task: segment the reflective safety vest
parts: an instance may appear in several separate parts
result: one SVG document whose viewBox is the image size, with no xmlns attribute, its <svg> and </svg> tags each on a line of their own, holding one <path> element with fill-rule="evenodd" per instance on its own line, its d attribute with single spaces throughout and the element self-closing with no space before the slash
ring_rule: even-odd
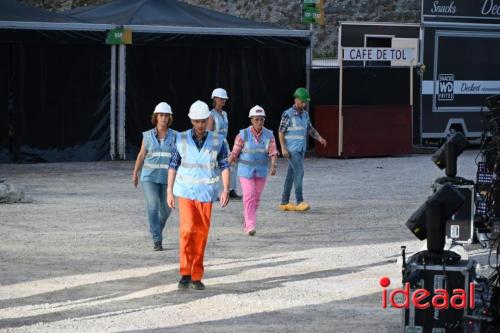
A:
<svg viewBox="0 0 500 333">
<path fill-rule="evenodd" d="M 257 143 L 253 135 L 252 135 L 250 127 L 245 129 L 239 131 L 240 137 L 244 142 L 244 145 L 240 154 L 238 162 L 238 176 L 246 178 L 261 177 L 266 177 L 268 170 L 268 155 L 269 145 L 273 136 L 272 132 L 264 127 Z"/>
<path fill-rule="evenodd" d="M 223 136 L 224 139 L 227 139 L 229 122 L 228 123 L 227 113 L 224 111 L 222 111 L 222 114 L 217 111 L 213 108 L 211 111 L 211 116 L 213 117 L 215 125 L 214 128 L 213 132 Z"/>
<path fill-rule="evenodd" d="M 306 148 L 307 144 L 307 140 L 308 126 L 310 121 L 308 113 L 304 110 L 301 114 L 301 116 L 297 115 L 295 109 L 291 108 L 285 111 L 288 116 L 290 120 L 290 124 L 285 134 L 285 141 L 288 151 L 295 152 L 301 152 L 305 153 Z"/>
<path fill-rule="evenodd" d="M 167 176 L 172 150 L 175 144 L 177 132 L 175 130 L 169 129 L 165 138 L 161 145 L 156 136 L 156 129 L 152 129 L 143 133 L 144 144 L 147 152 L 142 168 L 140 180 L 143 181 L 148 181 L 161 184 L 167 184 Z"/>
<path fill-rule="evenodd" d="M 217 156 L 220 151 L 223 141 L 223 137 L 210 132 L 207 133 L 207 137 L 201 150 L 198 149 L 192 137 L 192 130 L 188 130 L 177 135 L 176 147 L 181 157 L 181 163 L 177 171 L 176 177 L 173 189 L 173 195 L 201 202 L 213 202 L 217 200 L 219 188 L 219 177 Z"/>
</svg>

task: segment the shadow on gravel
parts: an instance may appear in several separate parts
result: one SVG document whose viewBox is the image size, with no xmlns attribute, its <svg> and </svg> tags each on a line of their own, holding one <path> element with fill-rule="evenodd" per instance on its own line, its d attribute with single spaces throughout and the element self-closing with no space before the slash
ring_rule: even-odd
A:
<svg viewBox="0 0 500 333">
<path fill-rule="evenodd" d="M 125 301 L 121 300 L 112 301 L 114 298 L 167 284 L 176 284 L 178 279 L 177 272 L 162 272 L 142 277 L 111 281 L 82 286 L 25 298 L 21 300 L 10 300 L 1 304 L 2 309 L 18 306 L 34 305 L 39 304 L 39 308 L 45 308 L 48 313 L 32 316 L 17 317 L 0 320 L 0 328 L 11 328 L 45 322 L 52 322 L 67 319 L 76 320 L 90 316 L 96 316 L 100 318 L 111 317 L 125 313 L 142 311 L 146 308 L 150 309 L 187 303 L 204 298 L 227 294 L 244 294 L 284 287 L 286 283 L 338 276 L 360 272 L 366 268 L 387 264 L 386 260 L 377 263 L 291 275 L 277 276 L 256 280 L 214 284 L 207 283 L 207 289 L 201 292 L 192 290 L 181 292 L 176 290 Z M 236 275 L 246 270 L 274 267 L 278 270 L 280 266 L 300 263 L 307 259 L 294 259 L 227 269 L 211 270 L 207 279 Z M 106 302 L 87 306 L 84 301 L 77 308 L 69 309 L 63 307 L 87 298 L 97 298 Z M 67 302 L 69 303 L 51 309 L 50 303 Z M 317 284 L 311 284 L 311 288 L 317 288 Z M 76 299 L 73 295 L 79 295 Z"/>
<path fill-rule="evenodd" d="M 399 332 L 401 328 L 401 312 L 395 309 L 382 309 L 378 307 L 381 297 L 380 293 L 372 294 L 341 301 L 337 301 L 321 304 L 296 307 L 275 311 L 258 313 L 221 320 L 207 321 L 186 325 L 146 330 L 132 330 L 126 332 L 133 333 L 158 333 L 162 332 L 177 333 L 189 333 L 193 332 L 214 333 L 222 332 L 226 333 L 257 332 L 279 332 L 296 333 L 313 332 L 318 333 L 322 332 L 329 333 L 388 333 Z"/>
</svg>

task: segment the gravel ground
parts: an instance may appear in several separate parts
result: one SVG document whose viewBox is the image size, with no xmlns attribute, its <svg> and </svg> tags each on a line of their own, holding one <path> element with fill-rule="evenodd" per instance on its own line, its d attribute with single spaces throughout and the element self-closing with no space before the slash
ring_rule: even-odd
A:
<svg viewBox="0 0 500 333">
<path fill-rule="evenodd" d="M 178 213 L 173 212 L 164 231 L 166 251 L 153 253 L 146 224 L 145 206 L 141 189 L 134 189 L 130 180 L 132 161 L 115 162 L 0 165 L 0 175 L 35 199 L 33 204 L 0 205 L 0 332 L 164 332 L 397 332 L 400 328 L 400 311 L 393 309 L 381 309 L 381 290 L 377 280 L 384 275 L 390 276 L 395 287 L 400 281 L 400 264 L 395 263 L 403 244 L 412 252 L 423 246 L 404 226 L 405 221 L 430 193 L 431 182 L 445 173 L 433 165 L 428 154 L 404 157 L 341 160 L 308 158 L 305 163 L 304 192 L 313 209 L 307 213 L 277 211 L 286 169 L 286 160 L 279 160 L 277 176 L 269 178 L 258 215 L 257 234 L 254 238 L 242 233 L 242 201 L 234 201 L 225 209 L 215 207 L 206 255 L 205 291 L 177 292 L 178 268 Z M 459 175 L 472 180 L 475 176 L 475 151 L 466 151 L 459 159 Z M 485 250 L 475 249 L 476 254 L 484 254 Z"/>
</svg>

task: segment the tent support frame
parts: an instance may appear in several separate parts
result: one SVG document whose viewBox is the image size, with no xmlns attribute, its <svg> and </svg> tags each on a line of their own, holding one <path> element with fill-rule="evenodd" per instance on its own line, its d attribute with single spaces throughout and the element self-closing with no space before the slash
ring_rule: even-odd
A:
<svg viewBox="0 0 500 333">
<path fill-rule="evenodd" d="M 118 137 L 118 154 L 119 158 L 124 160 L 126 159 L 125 128 L 125 116 L 126 94 L 126 46 L 122 44 L 123 45 L 119 45 L 119 52 L 118 75 Z"/>
<path fill-rule="evenodd" d="M 116 158 L 116 45 L 112 45 L 111 47 L 110 82 L 110 155 L 112 161 Z"/>
</svg>

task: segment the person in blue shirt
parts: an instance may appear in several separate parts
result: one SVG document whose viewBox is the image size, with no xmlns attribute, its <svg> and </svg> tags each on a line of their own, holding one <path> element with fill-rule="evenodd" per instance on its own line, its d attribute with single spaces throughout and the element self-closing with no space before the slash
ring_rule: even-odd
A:
<svg viewBox="0 0 500 333">
<path fill-rule="evenodd" d="M 132 179 L 133 185 L 137 188 L 139 180 L 139 172 L 141 169 L 140 180 L 144 193 L 146 205 L 149 229 L 153 242 L 153 247 L 155 251 L 162 251 L 163 231 L 171 211 L 166 202 L 167 176 L 167 172 L 171 157 L 171 153 L 175 145 L 177 132 L 169 128 L 173 122 L 172 109 L 166 102 L 161 102 L 156 106 L 151 119 L 152 124 L 156 127 L 143 133 L 143 138 L 140 151 L 137 157 L 132 175 Z"/>
<path fill-rule="evenodd" d="M 303 162 L 304 157 L 307 146 L 307 135 L 309 135 L 326 147 L 327 143 L 325 139 L 314 129 L 310 121 L 309 115 L 305 108 L 306 103 L 310 101 L 310 96 L 308 90 L 302 87 L 295 90 L 294 97 L 294 106 L 283 112 L 278 133 L 283 157 L 288 159 L 289 164 L 284 186 L 281 203 L 279 209 L 283 211 L 305 211 L 310 209 L 310 205 L 304 201 L 302 187 L 304 173 Z M 295 186 L 295 193 L 297 205 L 294 205 L 289 202 L 292 186 Z"/>
<path fill-rule="evenodd" d="M 229 124 L 227 113 L 223 109 L 226 104 L 226 102 L 229 98 L 226 90 L 222 88 L 215 88 L 213 91 L 211 96 L 214 108 L 210 112 L 210 117 L 208 118 L 207 129 L 223 136 L 225 140 L 226 150 L 230 153 L 229 145 L 227 140 Z M 229 196 L 231 199 L 240 200 L 241 196 L 236 193 L 237 185 L 236 177 L 238 170 L 238 163 L 233 163 L 230 168 L 230 189 Z"/>
<path fill-rule="evenodd" d="M 207 130 L 207 120 L 210 114 L 207 103 L 196 101 L 191 106 L 188 115 L 194 128 L 178 133 L 168 173 L 167 201 L 170 208 L 175 208 L 175 200 L 177 196 L 179 209 L 179 250 L 180 272 L 181 278 L 178 284 L 178 290 L 184 290 L 191 288 L 202 291 L 205 287 L 201 280 L 204 273 L 204 255 L 210 227 L 212 206 L 219 196 L 219 178 L 222 177 L 223 191 L 220 195 L 220 201 L 221 207 L 225 207 L 229 199 L 229 171 L 228 154 L 223 136 Z"/>
</svg>

